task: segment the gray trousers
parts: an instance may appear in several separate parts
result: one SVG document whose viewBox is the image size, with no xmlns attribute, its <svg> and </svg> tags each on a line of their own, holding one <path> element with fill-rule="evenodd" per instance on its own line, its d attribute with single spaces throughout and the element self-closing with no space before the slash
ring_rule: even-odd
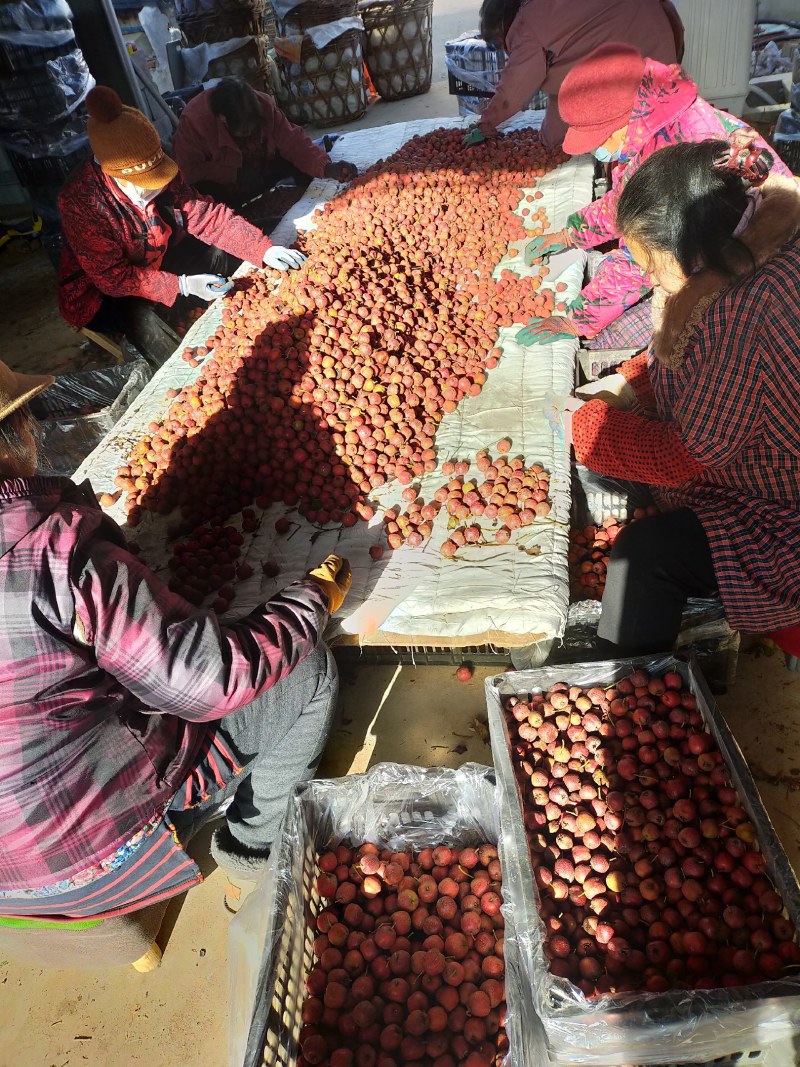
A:
<svg viewBox="0 0 800 1067">
<path fill-rule="evenodd" d="M 208 797 L 202 804 L 184 812 L 170 812 L 180 839 L 186 840 L 214 815 L 229 797 L 234 797 L 226 815 L 229 828 L 235 840 L 247 849 L 258 851 L 269 849 L 276 838 L 285 813 L 289 793 L 295 783 L 313 778 L 322 755 L 332 724 L 338 693 L 338 674 L 334 658 L 323 642 L 285 678 L 248 705 L 219 721 L 217 728 L 238 755 L 245 772 Z"/>
</svg>

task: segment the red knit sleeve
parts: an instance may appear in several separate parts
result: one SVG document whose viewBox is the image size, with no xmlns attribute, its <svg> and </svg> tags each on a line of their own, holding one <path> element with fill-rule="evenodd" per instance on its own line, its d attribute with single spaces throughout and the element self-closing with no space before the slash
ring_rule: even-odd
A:
<svg viewBox="0 0 800 1067">
<path fill-rule="evenodd" d="M 642 409 L 646 411 L 656 411 L 656 402 L 647 365 L 647 352 L 643 351 L 629 360 L 624 361 L 615 370 L 622 375 L 635 392 L 637 400 Z"/>
<path fill-rule="evenodd" d="M 577 461 L 596 473 L 665 487 L 678 486 L 702 473 L 704 468 L 686 449 L 673 425 L 615 409 L 598 400 L 591 400 L 573 414 L 572 427 L 573 442 Z"/>
<path fill-rule="evenodd" d="M 265 234 L 225 205 L 200 194 L 178 176 L 170 186 L 175 206 L 183 210 L 187 232 L 209 245 L 216 245 L 224 251 L 257 266 L 261 265 L 265 253 L 273 244 Z"/>
</svg>

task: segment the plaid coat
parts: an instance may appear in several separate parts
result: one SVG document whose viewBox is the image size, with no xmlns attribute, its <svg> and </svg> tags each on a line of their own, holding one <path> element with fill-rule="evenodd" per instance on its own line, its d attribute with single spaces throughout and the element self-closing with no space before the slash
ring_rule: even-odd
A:
<svg viewBox="0 0 800 1067">
<path fill-rule="evenodd" d="M 101 511 L 87 483 L 79 488 L 65 478 L 34 478 L 0 481 L 0 889 L 34 889 L 80 872 L 113 852 L 164 809 L 203 757 L 212 723 L 246 704 L 284 677 L 315 648 L 327 617 L 327 598 L 314 582 L 297 581 L 240 622 L 223 627 L 211 612 L 193 607 L 171 591 L 127 550 L 121 529 Z"/>
<path fill-rule="evenodd" d="M 726 139 L 733 130 L 747 126 L 744 122 L 714 107 L 699 96 L 697 86 L 679 66 L 662 64 L 652 57 L 648 60 L 629 122 L 619 163 L 612 168 L 612 187 L 605 195 L 573 215 L 569 221 L 574 243 L 579 247 L 592 248 L 620 238 L 616 226 L 616 206 L 627 182 L 645 160 L 657 150 L 679 142 L 698 142 L 711 139 Z M 651 290 L 652 282 L 632 260 L 623 243 L 606 257 L 593 279 L 583 290 L 573 312 L 573 317 L 583 337 L 592 338 Z M 773 173 L 789 177 L 791 172 L 759 136 L 757 145 L 773 155 Z"/>
<path fill-rule="evenodd" d="M 143 210 L 131 203 L 94 160 L 88 160 L 71 175 L 58 197 L 64 243 L 59 270 L 59 310 L 67 322 L 79 328 L 88 324 L 100 308 L 103 297 L 138 297 L 172 306 L 179 294 L 179 276 L 159 269 L 169 244 L 187 233 L 234 256 L 258 265 L 272 242 L 263 233 L 227 207 L 197 193 L 179 175 Z"/>
<path fill-rule="evenodd" d="M 643 377 L 642 359 L 625 370 L 645 414 L 616 410 L 595 399 L 574 414 L 573 433 L 577 460 L 601 474 L 648 482 L 664 509 L 688 506 L 697 514 L 708 537 L 721 597 L 731 626 L 755 633 L 800 624 L 800 412 L 795 398 L 800 395 L 800 190 L 793 180 L 770 178 L 764 188 L 764 198 L 744 236 L 759 267 L 734 284 L 706 270 L 692 276 L 677 294 L 667 298 Z"/>
</svg>

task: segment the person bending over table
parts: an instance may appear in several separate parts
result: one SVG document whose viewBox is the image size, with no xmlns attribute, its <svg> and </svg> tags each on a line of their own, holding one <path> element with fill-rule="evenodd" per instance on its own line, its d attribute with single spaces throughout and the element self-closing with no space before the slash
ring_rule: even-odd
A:
<svg viewBox="0 0 800 1067">
<path fill-rule="evenodd" d="M 617 223 L 636 264 L 655 282 L 659 308 L 651 350 L 624 364 L 619 372 L 577 392 L 589 401 L 568 401 L 567 428 L 578 462 L 601 474 L 649 484 L 663 513 L 634 522 L 622 531 L 611 552 L 598 635 L 614 656 L 668 650 L 674 645 L 687 597 L 706 597 L 718 591 L 731 628 L 764 633 L 800 624 L 800 374 L 800 186 L 795 179 L 768 175 L 773 160 L 753 135 L 739 131 L 730 140 L 672 145 L 652 155 L 629 180 L 617 206 Z"/>
<path fill-rule="evenodd" d="M 681 60 L 683 49 L 683 25 L 672 3 L 667 0 L 502 0 L 483 0 L 480 13 L 480 33 L 484 40 L 505 50 L 508 57 L 494 95 L 466 138 L 468 144 L 478 143 L 495 134 L 498 126 L 526 107 L 536 91 L 545 90 L 549 99 L 541 134 L 543 142 L 551 147 L 561 144 L 567 128 L 557 109 L 559 90 L 569 71 L 600 45 L 614 41 L 623 42 L 667 64 Z"/>
<path fill-rule="evenodd" d="M 0 915 L 72 918 L 107 916 L 136 910 L 197 884 L 202 876 L 182 847 L 194 829 L 232 796 L 225 823 L 214 832 L 211 854 L 233 879 L 254 879 L 265 865 L 294 783 L 314 775 L 329 732 L 338 690 L 335 661 L 320 638 L 330 613 L 340 606 L 350 586 L 350 565 L 335 555 L 236 622 L 222 624 L 211 611 L 195 607 L 167 587 L 128 549 L 123 531 L 100 508 L 88 483 L 78 486 L 67 479 L 36 476 L 36 425 L 25 405 L 53 379 L 16 374 L 0 362 L 0 724 L 3 740 L 0 750 Z"/>
<path fill-rule="evenodd" d="M 733 131 L 750 128 L 733 116 L 717 109 L 698 95 L 698 87 L 678 65 L 666 65 L 653 58 L 645 59 L 631 46 L 613 43 L 600 48 L 573 69 L 564 81 L 559 98 L 560 113 L 569 126 L 564 142 L 564 151 L 574 155 L 591 152 L 603 163 L 611 163 L 611 188 L 605 195 L 571 216 L 565 229 L 532 239 L 525 252 L 528 264 L 569 247 L 593 248 L 619 239 L 619 247 L 604 258 L 594 278 L 584 288 L 569 315 L 535 320 L 519 334 L 520 343 L 549 343 L 555 336 L 570 335 L 590 339 L 592 348 L 633 348 L 646 346 L 652 333 L 650 307 L 646 304 L 617 322 L 623 314 L 648 296 L 653 286 L 650 278 L 635 261 L 620 234 L 616 218 L 616 207 L 627 182 L 647 158 L 667 145 L 728 137 Z M 771 155 L 774 173 L 789 176 L 790 171 L 759 137 L 757 145 Z"/>
<path fill-rule="evenodd" d="M 283 270 L 300 267 L 306 258 L 299 251 L 274 245 L 267 236 L 224 205 L 198 193 L 180 177 L 176 163 L 164 153 L 156 128 L 140 111 L 123 105 L 113 89 L 98 86 L 87 95 L 88 134 L 94 156 L 75 170 L 58 196 L 64 242 L 59 269 L 59 309 L 69 324 L 105 332 L 125 332 L 142 351 L 161 363 L 170 355 L 175 346 L 159 329 L 154 303 L 171 307 L 182 296 L 210 302 L 228 288 L 227 278 L 242 260 Z"/>
<path fill-rule="evenodd" d="M 305 184 L 313 177 L 334 179 L 343 183 L 357 176 L 356 166 L 347 162 L 333 162 L 324 150 L 312 142 L 303 130 L 289 121 L 277 106 L 272 96 L 256 90 L 240 79 L 226 78 L 213 88 L 200 93 L 188 103 L 181 114 L 173 145 L 178 165 L 185 180 L 200 190 L 236 208 L 270 190 L 281 178 L 292 177 Z"/>
</svg>

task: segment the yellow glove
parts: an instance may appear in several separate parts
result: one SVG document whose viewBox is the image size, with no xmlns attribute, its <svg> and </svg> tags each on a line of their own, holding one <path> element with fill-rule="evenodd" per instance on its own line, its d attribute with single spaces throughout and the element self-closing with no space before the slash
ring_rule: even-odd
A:
<svg viewBox="0 0 800 1067">
<path fill-rule="evenodd" d="M 329 611 L 332 615 L 340 608 L 346 597 L 351 585 L 352 579 L 351 567 L 349 561 L 331 553 L 318 567 L 309 571 L 307 577 L 315 581 L 328 597 Z"/>
</svg>

